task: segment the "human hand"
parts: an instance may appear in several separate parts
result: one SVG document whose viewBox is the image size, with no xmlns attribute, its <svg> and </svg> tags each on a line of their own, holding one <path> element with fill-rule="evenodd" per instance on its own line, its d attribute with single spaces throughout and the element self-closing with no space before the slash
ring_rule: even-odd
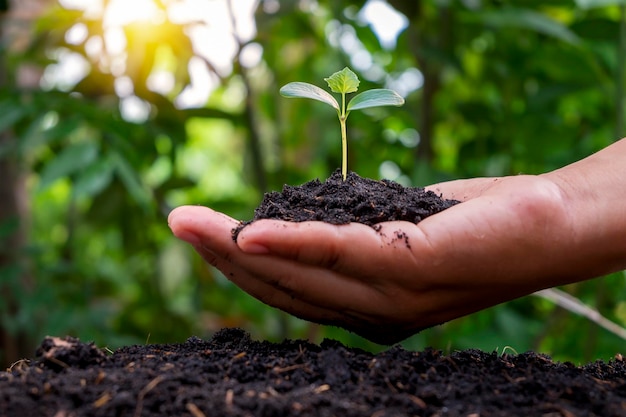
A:
<svg viewBox="0 0 626 417">
<path fill-rule="evenodd" d="M 265 303 L 310 321 L 341 326 L 379 343 L 395 343 L 420 330 L 541 289 L 588 277 L 581 272 L 587 270 L 584 257 L 572 257 L 578 245 L 559 187 L 549 180 L 536 175 L 454 181 L 428 187 L 433 191 L 464 202 L 417 223 L 400 222 L 381 223 L 377 229 L 357 223 L 336 226 L 320 222 L 293 223 L 271 220 L 259 220 L 244 228 L 235 244 L 230 232 L 239 223 L 232 218 L 204 207 L 180 207 L 171 213 L 169 223 L 175 235 L 191 243 L 207 262 L 221 270 L 230 280 L 247 292 Z"/>
</svg>

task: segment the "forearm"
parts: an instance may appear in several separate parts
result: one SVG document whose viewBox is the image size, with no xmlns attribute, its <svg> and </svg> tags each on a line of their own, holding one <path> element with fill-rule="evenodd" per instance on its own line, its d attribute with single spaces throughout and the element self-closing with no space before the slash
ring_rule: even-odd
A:
<svg viewBox="0 0 626 417">
<path fill-rule="evenodd" d="M 583 256 L 590 261 L 587 267 L 599 275 L 619 270 L 626 269 L 626 139 L 622 139 L 610 146 L 582 160 L 541 176 L 554 182 L 561 190 L 564 204 L 570 219 L 572 241 L 576 253 L 572 253 L 572 257 Z"/>
</svg>

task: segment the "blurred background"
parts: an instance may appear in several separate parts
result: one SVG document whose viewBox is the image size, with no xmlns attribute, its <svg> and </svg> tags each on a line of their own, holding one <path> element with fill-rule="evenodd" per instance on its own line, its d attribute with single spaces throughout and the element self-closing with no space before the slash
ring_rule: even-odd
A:
<svg viewBox="0 0 626 417">
<path fill-rule="evenodd" d="M 324 78 L 348 65 L 361 77 L 361 88 L 392 87 L 407 99 L 406 106 L 355 112 L 349 120 L 350 168 L 365 177 L 392 179 L 410 186 L 457 178 L 542 173 L 578 160 L 624 136 L 624 99 L 626 15 L 622 0 L 492 0 L 392 0 L 0 0 L 0 366 L 32 355 L 44 335 L 70 335 L 114 349 L 122 345 L 182 341 L 192 335 L 207 337 L 224 326 L 240 326 L 259 339 L 308 338 L 316 343 L 327 337 L 374 351 L 383 349 L 349 333 L 296 320 L 251 298 L 202 262 L 189 246 L 173 239 L 165 219 L 171 209 L 182 204 L 204 204 L 240 219 L 250 219 L 264 192 L 329 176 L 340 164 L 340 134 L 335 112 L 319 102 L 281 99 L 277 90 L 289 81 L 305 81 L 325 87 Z M 422 332 L 402 344 L 412 350 L 430 346 L 447 351 L 469 348 L 523 352 L 531 348 L 574 363 L 610 358 L 623 349 L 623 339 L 546 299 L 530 296 Z M 622 273 L 562 288 L 620 326 L 626 325 L 626 279 Z"/>
</svg>

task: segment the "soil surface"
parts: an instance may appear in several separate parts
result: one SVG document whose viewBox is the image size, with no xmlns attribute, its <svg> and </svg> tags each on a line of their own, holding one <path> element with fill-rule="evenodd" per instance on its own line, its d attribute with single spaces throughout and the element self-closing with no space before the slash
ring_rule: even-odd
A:
<svg viewBox="0 0 626 417">
<path fill-rule="evenodd" d="M 352 222 L 357 222 L 372 226 L 385 221 L 402 220 L 417 223 L 429 216 L 437 213 L 460 202 L 453 200 L 445 200 L 433 192 L 420 187 L 405 187 L 396 182 L 385 180 L 378 181 L 361 177 L 353 172 L 349 172 L 344 182 L 340 170 L 336 170 L 326 181 L 322 182 L 316 179 L 299 186 L 285 185 L 282 191 L 266 193 L 262 202 L 257 208 L 251 221 L 244 222 L 232 232 L 234 240 L 245 226 L 256 220 L 265 219 L 276 219 L 296 222 L 309 221 L 322 221 L 333 224 L 346 224 Z"/>
<path fill-rule="evenodd" d="M 396 346 L 377 354 L 346 347 L 338 342 L 327 340 L 318 345 L 303 341 L 286 341 L 277 344 L 251 340 L 248 334 L 238 329 L 224 329 L 207 341 L 194 337 L 181 344 L 128 346 L 111 353 L 72 338 L 46 338 L 39 348 L 35 359 L 14 364 L 8 372 L 0 372 L 0 416 L 47 416 L 54 417 L 87 416 L 323 416 L 372 416 L 376 417 L 405 416 L 538 416 L 549 417 L 598 416 L 609 417 L 626 415 L 626 361 L 619 354 L 608 362 L 596 362 L 579 367 L 569 363 L 555 363 L 549 357 L 533 353 L 514 355 L 468 350 L 447 354 L 434 350 L 412 352 Z"/>
</svg>

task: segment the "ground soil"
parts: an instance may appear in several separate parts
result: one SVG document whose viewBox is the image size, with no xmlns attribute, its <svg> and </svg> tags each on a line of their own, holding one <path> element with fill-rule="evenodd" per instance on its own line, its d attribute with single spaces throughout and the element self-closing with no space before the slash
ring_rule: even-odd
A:
<svg viewBox="0 0 626 417">
<path fill-rule="evenodd" d="M 437 350 L 408 351 L 396 346 L 377 354 L 346 347 L 338 342 L 327 340 L 318 345 L 303 341 L 286 341 L 277 344 L 251 340 L 248 334 L 238 329 L 223 329 L 207 341 L 193 337 L 181 344 L 128 346 L 111 353 L 71 338 L 45 338 L 34 360 L 16 363 L 8 372 L 0 372 L 0 416 L 47 416 L 54 417 L 87 416 L 208 416 L 373 416 L 377 417 L 404 416 L 540 416 L 547 417 L 598 416 L 609 417 L 626 415 L 626 361 L 619 355 L 607 362 L 595 362 L 581 367 L 568 363 L 556 363 L 546 356 L 534 353 L 514 354 L 469 350 L 445 354 Z"/>
<path fill-rule="evenodd" d="M 256 220 L 265 219 L 276 219 L 296 222 L 309 221 L 322 221 L 333 224 L 346 224 L 352 222 L 357 222 L 372 226 L 385 221 L 401 220 L 417 223 L 425 218 L 455 205 L 459 201 L 442 199 L 439 195 L 420 187 L 405 187 L 395 182 L 387 180 L 378 181 L 361 177 L 353 172 L 348 173 L 346 180 L 342 178 L 341 172 L 337 170 L 325 181 L 314 180 L 298 186 L 285 185 L 282 191 L 266 193 L 262 202 L 257 208 L 251 221 L 244 222 L 233 231 L 233 237 L 236 241 L 238 233 L 247 225 Z"/>
</svg>

